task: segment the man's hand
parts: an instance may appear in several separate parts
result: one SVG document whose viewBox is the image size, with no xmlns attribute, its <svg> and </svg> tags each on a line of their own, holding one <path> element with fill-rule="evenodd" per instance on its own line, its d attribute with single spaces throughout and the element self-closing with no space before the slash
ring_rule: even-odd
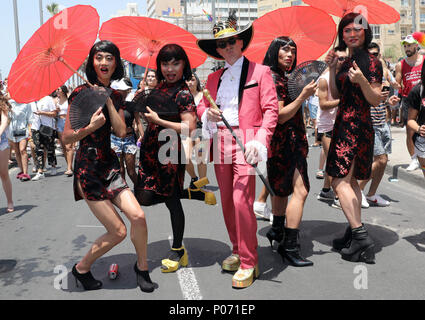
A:
<svg viewBox="0 0 425 320">
<path fill-rule="evenodd" d="M 392 96 L 388 99 L 388 104 L 389 102 L 390 106 L 394 106 L 398 103 L 400 102 L 400 98 L 394 95 Z"/>
<path fill-rule="evenodd" d="M 208 110 L 207 117 L 208 121 L 215 122 L 221 122 L 222 120 L 222 111 L 214 108 L 209 108 Z"/>
<path fill-rule="evenodd" d="M 245 158 L 247 163 L 251 165 L 255 165 L 256 164 L 260 161 L 258 149 L 253 146 L 248 146 L 246 149 L 245 154 Z"/>
</svg>

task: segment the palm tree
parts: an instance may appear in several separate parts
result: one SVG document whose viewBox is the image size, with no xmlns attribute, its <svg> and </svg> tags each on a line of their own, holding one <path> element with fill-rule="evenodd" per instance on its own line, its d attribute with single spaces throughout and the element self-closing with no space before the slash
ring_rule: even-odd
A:
<svg viewBox="0 0 425 320">
<path fill-rule="evenodd" d="M 57 14 L 58 12 L 59 14 L 59 5 L 56 3 L 51 3 L 51 4 L 46 6 L 47 9 L 49 13 L 53 16 Z"/>
</svg>

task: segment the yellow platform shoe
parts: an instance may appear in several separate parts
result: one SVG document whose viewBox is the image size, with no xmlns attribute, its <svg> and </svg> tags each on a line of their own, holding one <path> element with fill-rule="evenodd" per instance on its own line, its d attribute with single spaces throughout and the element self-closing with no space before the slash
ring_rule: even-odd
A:
<svg viewBox="0 0 425 320">
<path fill-rule="evenodd" d="M 174 272 L 178 270 L 180 266 L 185 267 L 188 265 L 188 255 L 186 250 L 183 245 L 181 248 L 177 249 L 172 248 L 171 250 L 172 252 L 168 258 L 161 261 L 162 264 L 161 268 L 161 272 L 165 273 L 169 273 Z M 184 254 L 183 254 L 180 259 L 179 256 L 178 251 L 182 251 L 180 250 L 184 250 Z"/>
<path fill-rule="evenodd" d="M 235 274 L 232 279 L 232 287 L 235 288 L 246 288 L 252 285 L 253 281 L 259 277 L 259 269 L 258 265 L 254 267 L 256 268 L 243 269 L 239 268 L 239 269 Z"/>
<path fill-rule="evenodd" d="M 235 254 L 232 254 L 232 255 L 225 259 L 222 263 L 222 269 L 225 271 L 231 272 L 238 271 L 238 270 L 240 266 L 240 260 L 239 255 Z"/>
</svg>

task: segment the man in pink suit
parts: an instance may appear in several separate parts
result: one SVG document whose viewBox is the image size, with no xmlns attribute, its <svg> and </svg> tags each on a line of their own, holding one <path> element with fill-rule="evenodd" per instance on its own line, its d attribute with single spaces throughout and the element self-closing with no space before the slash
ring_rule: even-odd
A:
<svg viewBox="0 0 425 320">
<path fill-rule="evenodd" d="M 236 288 L 244 288 L 250 286 L 259 274 L 257 248 L 258 244 L 256 235 L 257 229 L 257 223 L 253 208 L 255 196 L 255 171 L 250 164 L 256 164 L 261 160 L 266 162 L 269 144 L 278 120 L 278 104 L 276 91 L 269 67 L 248 61 L 242 54 L 251 41 L 253 30 L 252 24 L 240 32 L 236 30 L 236 23 L 229 18 L 229 21 L 217 23 L 214 28 L 214 39 L 198 40 L 198 45 L 204 52 L 218 60 L 225 60 L 225 67 L 209 75 L 206 87 L 221 110 L 213 109 L 205 97 L 198 106 L 198 117 L 202 120 L 204 136 L 216 135 L 211 151 L 214 155 L 215 171 L 220 190 L 224 219 L 233 248 L 232 255 L 223 261 L 222 269 L 226 271 L 238 271 L 233 275 L 232 286 Z M 222 117 L 226 119 L 238 135 L 245 146 L 246 151 L 244 155 L 222 121 Z"/>
</svg>

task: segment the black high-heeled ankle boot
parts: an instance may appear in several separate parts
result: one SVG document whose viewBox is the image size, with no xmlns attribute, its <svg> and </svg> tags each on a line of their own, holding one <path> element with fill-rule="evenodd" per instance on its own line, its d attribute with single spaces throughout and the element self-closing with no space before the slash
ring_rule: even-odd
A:
<svg viewBox="0 0 425 320">
<path fill-rule="evenodd" d="M 294 229 L 284 228 L 285 236 L 283 240 L 280 244 L 277 251 L 282 257 L 283 261 L 287 260 L 292 266 L 297 267 L 301 267 L 312 266 L 313 262 L 307 259 L 303 258 L 300 254 L 300 247 L 298 239 L 299 237 L 299 229 Z"/>
<path fill-rule="evenodd" d="M 372 240 L 364 226 L 358 228 L 352 229 L 352 239 L 349 247 L 345 248 L 341 250 L 342 259 L 352 262 L 364 262 L 370 264 L 374 264 L 375 260 L 374 241 Z"/>
<path fill-rule="evenodd" d="M 337 251 L 339 251 L 350 246 L 351 241 L 352 237 L 352 231 L 350 226 L 348 226 L 342 238 L 338 238 L 333 240 L 332 243 L 332 247 Z"/>
<path fill-rule="evenodd" d="M 85 290 L 96 290 L 101 289 L 102 285 L 103 285 L 101 281 L 94 279 L 94 278 L 90 271 L 88 273 L 82 274 L 81 274 L 77 271 L 76 266 L 78 264 L 75 264 L 72 270 L 72 274 L 74 275 L 76 281 L 76 285 L 78 288 L 78 281 L 82 284 Z"/>
<path fill-rule="evenodd" d="M 285 216 L 274 216 L 273 219 L 273 224 L 271 228 L 269 230 L 266 235 L 270 243 L 270 245 L 273 249 L 273 241 L 279 242 L 279 243 L 283 240 L 284 234 L 284 230 Z"/>
<path fill-rule="evenodd" d="M 154 285 L 151 280 L 149 275 L 149 271 L 142 271 L 138 269 L 137 262 L 134 266 L 134 270 L 136 274 L 137 279 L 137 283 L 141 290 L 141 291 L 145 292 L 150 293 L 154 291 Z"/>
</svg>

